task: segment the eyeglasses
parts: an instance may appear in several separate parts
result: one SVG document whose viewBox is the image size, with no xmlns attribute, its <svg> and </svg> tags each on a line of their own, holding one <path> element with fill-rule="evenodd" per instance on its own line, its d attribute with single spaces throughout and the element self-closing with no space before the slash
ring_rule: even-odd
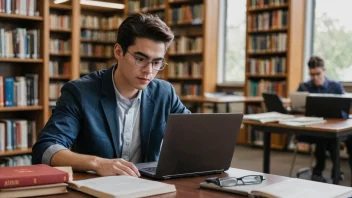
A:
<svg viewBox="0 0 352 198">
<path fill-rule="evenodd" d="M 164 69 L 167 65 L 167 63 L 163 60 L 158 60 L 150 61 L 146 58 L 142 57 L 138 57 L 130 52 L 128 51 L 126 51 L 130 54 L 135 58 L 135 65 L 139 67 L 145 67 L 151 63 L 152 63 L 152 68 L 155 70 L 160 71 Z"/>
<path fill-rule="evenodd" d="M 205 180 L 208 183 L 213 183 L 221 187 L 230 187 L 238 185 L 243 185 L 258 184 L 262 183 L 263 180 L 265 180 L 263 176 L 261 175 L 246 175 L 248 176 L 240 177 L 241 178 L 232 177 L 216 178 L 218 177 L 209 178 Z"/>
</svg>

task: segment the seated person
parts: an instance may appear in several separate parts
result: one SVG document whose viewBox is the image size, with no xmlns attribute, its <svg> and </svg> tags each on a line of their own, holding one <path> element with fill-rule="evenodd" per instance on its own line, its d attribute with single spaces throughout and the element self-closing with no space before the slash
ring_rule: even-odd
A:
<svg viewBox="0 0 352 198">
<path fill-rule="evenodd" d="M 339 82 L 328 79 L 325 75 L 324 60 L 317 56 L 310 57 L 308 64 L 309 70 L 309 74 L 312 79 L 307 82 L 301 83 L 297 91 L 303 91 L 311 93 L 317 93 L 340 94 L 344 94 L 344 89 Z M 333 148 L 334 148 L 328 140 L 321 138 L 315 138 L 316 147 L 315 154 L 316 160 L 316 164 L 313 170 L 312 180 L 326 182 L 325 178 L 323 177 L 322 173 L 325 168 L 326 154 L 325 154 L 327 149 L 332 156 L 334 155 Z M 348 138 L 346 142 L 347 149 L 349 154 L 349 162 L 351 168 L 352 166 L 352 138 Z"/>
<path fill-rule="evenodd" d="M 170 28 L 156 16 L 148 14 L 135 14 L 126 18 L 117 31 L 117 42 L 114 47 L 114 55 L 118 63 L 108 69 L 94 72 L 79 79 L 66 83 L 61 90 L 61 95 L 51 117 L 40 133 L 37 141 L 33 147 L 32 160 L 34 164 L 46 164 L 54 166 L 72 166 L 73 170 L 84 171 L 93 171 L 102 176 L 113 175 L 122 175 L 141 176 L 134 163 L 154 161 L 158 161 L 166 121 L 171 113 L 190 113 L 177 96 L 174 89 L 170 83 L 154 78 L 158 72 L 166 67 L 164 56 L 174 37 Z"/>
</svg>

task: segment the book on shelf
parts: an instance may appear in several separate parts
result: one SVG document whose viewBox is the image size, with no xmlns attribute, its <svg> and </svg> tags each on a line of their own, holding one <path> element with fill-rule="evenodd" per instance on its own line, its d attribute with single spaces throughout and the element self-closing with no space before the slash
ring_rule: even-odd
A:
<svg viewBox="0 0 352 198">
<path fill-rule="evenodd" d="M 250 58 L 248 62 L 249 74 L 253 75 L 257 75 L 257 74 L 261 75 L 265 75 L 272 74 L 270 75 L 281 74 L 285 74 L 286 72 L 286 58 L 284 57 L 273 57 L 269 58 L 261 59 L 254 58 Z"/>
<path fill-rule="evenodd" d="M 181 24 L 185 23 L 194 24 L 202 24 L 204 19 L 204 8 L 203 4 L 200 4 L 196 5 L 188 6 L 188 5 L 177 8 L 174 8 L 170 9 L 168 15 L 169 15 L 168 20 L 169 18 L 168 23 L 171 24 Z"/>
<path fill-rule="evenodd" d="M 254 53 L 279 52 L 286 52 L 287 48 L 287 33 L 270 33 L 272 34 L 260 35 L 250 35 L 248 41 L 248 52 L 250 53 Z"/>
<path fill-rule="evenodd" d="M 286 5 L 288 1 L 289 0 L 250 0 L 249 3 L 249 7 L 252 8 L 261 8 L 275 6 Z"/>
<path fill-rule="evenodd" d="M 279 181 L 275 181 L 263 180 L 262 184 L 248 185 L 239 185 L 231 187 L 220 187 L 214 184 L 210 183 L 202 182 L 200 185 L 201 188 L 206 188 L 215 190 L 228 192 L 236 194 L 247 195 L 250 197 L 258 197 L 277 198 L 282 197 L 289 198 L 302 197 L 306 197 L 333 198 L 337 198 L 348 197 L 352 196 L 352 191 L 350 187 L 348 187 L 330 184 L 300 179 L 294 178 L 287 178 Z"/>
<path fill-rule="evenodd" d="M 267 12 L 262 13 L 250 14 L 248 15 L 248 19 L 247 26 L 249 31 L 264 30 L 272 30 L 286 28 L 288 25 L 288 14 L 287 10 L 275 10 L 277 11 Z"/>
<path fill-rule="evenodd" d="M 50 53 L 55 54 L 70 54 L 71 52 L 71 40 L 53 39 L 52 37 L 50 40 Z"/>
<path fill-rule="evenodd" d="M 32 156 L 30 155 L 18 155 L 16 156 L 1 157 L 0 160 L 0 167 L 15 166 L 27 166 L 32 165 Z"/>
<path fill-rule="evenodd" d="M 8 29 L 0 28 L 0 57 L 11 58 L 39 58 L 40 44 L 39 45 L 40 37 L 40 31 L 36 29 L 32 29 L 32 30 L 24 28 L 20 28 Z"/>
<path fill-rule="evenodd" d="M 202 62 L 191 61 L 185 62 L 176 62 L 170 61 L 168 64 L 168 77 L 171 78 L 185 77 L 200 78 L 202 77 Z"/>
<path fill-rule="evenodd" d="M 292 126 L 306 126 L 310 125 L 317 124 L 325 123 L 327 121 L 323 119 L 325 118 L 319 117 L 307 117 L 303 116 L 305 117 L 299 117 L 284 119 L 279 121 L 280 125 L 281 124 Z"/>
<path fill-rule="evenodd" d="M 15 14 L 27 16 L 38 16 L 39 14 L 39 12 L 37 10 L 37 0 L 25 1 L 7 0 L 4 0 L 0 1 L 0 13 Z"/>
<path fill-rule="evenodd" d="M 128 13 L 133 13 L 140 12 L 140 1 L 128 1 Z"/>
<path fill-rule="evenodd" d="M 285 96 L 286 94 L 287 89 L 286 88 L 286 81 L 273 81 L 261 79 L 262 80 L 249 80 L 248 83 L 247 88 L 247 92 L 249 96 L 261 96 L 263 92 L 275 92 L 280 96 Z"/>
<path fill-rule="evenodd" d="M 176 37 L 171 45 L 169 49 L 169 54 L 175 54 L 194 53 L 199 53 L 203 51 L 203 38 L 201 37 L 190 37 L 183 36 L 179 37 Z"/>
<path fill-rule="evenodd" d="M 54 13 L 50 14 L 50 22 L 49 20 L 50 25 L 50 29 L 69 30 L 71 29 L 71 17 L 69 15 L 63 14 L 57 14 Z"/>
<path fill-rule="evenodd" d="M 51 82 L 49 85 L 49 100 L 58 100 L 59 96 L 60 98 L 61 93 L 60 91 L 64 84 L 64 82 Z"/>
<path fill-rule="evenodd" d="M 70 61 L 64 61 L 66 62 L 58 61 L 49 61 L 49 75 L 50 77 L 55 76 L 65 75 L 69 75 L 70 73 L 71 64 Z"/>
<path fill-rule="evenodd" d="M 117 197 L 121 198 L 126 197 L 144 197 L 162 194 L 176 192 L 175 186 L 170 184 L 138 178 L 130 176 L 109 176 L 105 177 L 101 177 L 90 179 L 69 182 L 69 187 L 76 190 L 83 192 L 96 197 L 105 197 L 110 198 Z"/>
<path fill-rule="evenodd" d="M 276 112 L 265 112 L 267 113 L 249 114 L 244 115 L 243 120 L 249 120 L 258 121 L 262 123 L 277 122 L 284 119 L 295 118 L 295 116 L 293 115 L 284 114 Z"/>
<path fill-rule="evenodd" d="M 142 10 L 146 10 L 156 8 L 163 8 L 165 5 L 165 1 L 168 1 L 166 0 L 141 0 L 140 2 L 140 6 Z"/>
<path fill-rule="evenodd" d="M 101 41 L 110 42 L 114 42 L 116 41 L 117 33 L 116 31 L 108 31 L 90 30 L 82 30 L 81 33 L 81 39 L 83 39 L 89 41 Z"/>
<path fill-rule="evenodd" d="M 38 74 L 26 74 L 26 76 L 7 77 L 5 78 L 0 76 L 0 107 L 7 106 L 5 107 L 20 106 L 26 106 L 37 105 L 39 104 L 38 95 Z"/>
<path fill-rule="evenodd" d="M 116 16 L 104 17 L 91 15 L 87 15 L 83 14 L 82 16 L 81 14 L 81 28 L 93 28 L 98 30 L 102 29 L 106 30 L 107 29 L 113 30 L 111 29 L 116 29 L 119 27 L 123 20 L 122 21 L 122 17 Z"/>
<path fill-rule="evenodd" d="M 113 58 L 113 46 L 109 46 L 98 44 L 94 45 L 96 44 L 85 43 L 81 43 L 80 46 L 80 54 L 83 55 L 88 56 L 92 56 L 108 58 Z"/>
</svg>

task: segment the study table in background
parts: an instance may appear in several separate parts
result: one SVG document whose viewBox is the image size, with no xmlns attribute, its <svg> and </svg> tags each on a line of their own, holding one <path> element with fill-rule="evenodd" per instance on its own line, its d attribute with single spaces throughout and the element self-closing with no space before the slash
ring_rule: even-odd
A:
<svg viewBox="0 0 352 198">
<path fill-rule="evenodd" d="M 230 168 L 226 173 L 196 177 L 191 177 L 175 179 L 165 180 L 159 180 L 162 182 L 175 185 L 177 191 L 173 193 L 164 194 L 152 197 L 160 197 L 164 198 L 179 197 L 181 198 L 188 197 L 217 198 L 232 198 L 236 197 L 241 198 L 249 196 L 245 196 L 213 190 L 205 189 L 199 187 L 200 183 L 204 181 L 206 178 L 215 177 L 237 177 L 243 175 L 258 174 L 258 172 L 249 171 L 240 169 Z M 59 198 L 64 198 L 69 197 L 71 198 L 92 197 L 88 195 L 68 188 L 68 194 L 55 195 L 47 196 L 42 197 Z M 259 173 L 263 175 L 265 179 L 271 181 L 271 183 L 277 183 L 277 182 L 289 179 L 288 177 L 267 174 Z M 98 176 L 88 173 L 74 173 L 73 176 L 74 180 L 90 179 Z"/>
<path fill-rule="evenodd" d="M 334 148 L 335 156 L 334 160 L 336 165 L 335 167 L 333 181 L 334 184 L 338 184 L 340 169 L 340 150 L 339 143 L 347 138 L 347 136 L 352 135 L 352 119 L 342 120 L 344 119 L 332 119 L 326 118 L 327 122 L 322 124 L 316 124 L 308 126 L 290 126 L 277 123 L 265 123 L 265 124 L 255 121 L 244 120 L 243 124 L 251 126 L 253 130 L 263 131 L 264 135 L 264 147 L 263 170 L 264 173 L 270 173 L 270 157 L 271 133 L 277 133 L 299 135 L 306 135 L 316 137 L 321 137 L 330 139 L 332 143 L 337 146 Z"/>
</svg>

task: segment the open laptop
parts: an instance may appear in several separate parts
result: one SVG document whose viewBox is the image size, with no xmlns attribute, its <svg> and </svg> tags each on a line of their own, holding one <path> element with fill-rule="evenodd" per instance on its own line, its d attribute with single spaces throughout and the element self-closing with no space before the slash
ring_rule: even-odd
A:
<svg viewBox="0 0 352 198">
<path fill-rule="evenodd" d="M 342 95 L 338 96 L 339 95 L 333 95 L 321 94 L 323 95 L 316 94 L 312 94 L 307 97 L 306 106 L 306 116 L 322 117 L 331 118 L 339 118 L 348 119 L 349 117 L 349 113 L 351 105 L 352 99 L 351 97 L 347 97 Z"/>
<path fill-rule="evenodd" d="M 306 99 L 309 94 L 309 92 L 292 92 L 290 93 L 291 105 L 291 111 L 298 112 L 305 112 L 306 100 Z"/>
<path fill-rule="evenodd" d="M 284 106 L 282 101 L 279 96 L 275 93 L 271 93 L 265 92 L 267 93 L 262 93 L 263 99 L 264 97 L 264 102 L 268 112 L 276 112 L 286 114 L 288 113 L 288 111 Z"/>
<path fill-rule="evenodd" d="M 140 163 L 136 165 L 142 175 L 158 179 L 167 179 L 180 177 L 206 175 L 207 174 L 221 173 L 229 168 L 234 152 L 236 142 L 244 114 L 238 113 L 219 114 L 172 114 L 169 116 L 163 140 L 159 161 L 146 163 Z"/>
</svg>

